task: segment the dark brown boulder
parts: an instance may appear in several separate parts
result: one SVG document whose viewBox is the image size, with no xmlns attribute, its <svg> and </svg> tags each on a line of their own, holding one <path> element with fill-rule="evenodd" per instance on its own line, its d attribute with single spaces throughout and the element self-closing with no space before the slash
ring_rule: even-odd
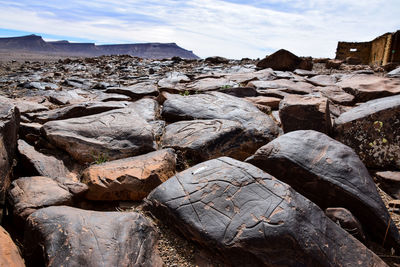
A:
<svg viewBox="0 0 400 267">
<path fill-rule="evenodd" d="M 380 188 L 388 194 L 395 199 L 396 199 L 400 200 L 400 171 L 380 171 L 375 173 L 375 177 L 377 178 L 379 184 L 379 188 Z"/>
<path fill-rule="evenodd" d="M 99 114 L 88 116 L 48 122 L 44 124 L 42 129 L 50 143 L 66 151 L 76 160 L 80 162 L 94 162 L 104 160 L 113 160 L 147 153 L 156 149 L 153 131 L 153 127 L 142 118 L 135 109 L 129 108 L 124 108 L 110 111 Z"/>
<path fill-rule="evenodd" d="M 281 49 L 268 56 L 257 63 L 257 68 L 261 69 L 270 68 L 275 70 L 286 71 L 293 71 L 296 69 L 302 69 L 311 70 L 313 65 L 311 60 L 303 59 L 284 49 Z"/>
<path fill-rule="evenodd" d="M 218 56 L 215 56 L 211 57 L 207 57 L 204 61 L 204 62 L 214 64 L 225 64 L 229 63 L 229 60 L 226 58 Z"/>
<path fill-rule="evenodd" d="M 302 96 L 300 95 L 288 95 L 280 102 L 279 115 L 283 130 L 285 133 L 298 130 L 314 130 L 328 134 L 331 132 L 331 122 L 328 98 L 309 95 Z"/>
<path fill-rule="evenodd" d="M 250 151 L 256 150 L 256 143 L 253 141 L 254 137 L 243 127 L 241 123 L 229 120 L 214 119 L 216 120 L 202 120 L 182 121 L 173 123 L 166 126 L 161 145 L 165 148 L 169 147 L 181 152 L 186 160 L 192 164 L 222 156 L 227 156 L 242 160 L 249 156 Z"/>
<path fill-rule="evenodd" d="M 183 120 L 202 119 L 224 119 L 239 122 L 254 138 L 253 142 L 258 146 L 267 142 L 275 138 L 279 134 L 279 130 L 277 126 L 270 117 L 262 112 L 252 104 L 245 100 L 219 92 L 211 92 L 206 94 L 198 94 L 186 96 L 176 95 L 168 95 L 168 99 L 164 103 L 162 115 L 167 121 L 174 122 Z"/>
<path fill-rule="evenodd" d="M 329 208 L 325 210 L 325 213 L 328 217 L 342 228 L 362 242 L 364 243 L 366 240 L 366 238 L 361 225 L 359 221 L 353 215 L 349 210 L 342 208 Z"/>
<path fill-rule="evenodd" d="M 5 267 L 25 267 L 25 265 L 24 260 L 23 260 L 17 247 L 5 229 L 1 226 L 0 227 L 0 266 Z"/>
<path fill-rule="evenodd" d="M 156 187 L 175 174 L 176 160 L 176 155 L 172 149 L 166 149 L 162 150 L 156 151 L 143 155 L 112 161 L 101 164 L 91 166 L 84 171 L 82 175 L 82 182 L 87 184 L 89 190 L 85 196 L 87 199 L 104 201 L 127 200 L 132 200 L 137 201 L 141 200 L 145 197 Z"/>
<path fill-rule="evenodd" d="M 157 234 L 153 226 L 140 214 L 133 212 L 106 212 L 88 211 L 65 206 L 42 208 L 29 216 L 25 229 L 24 241 L 25 257 L 28 266 L 114 266 L 125 266 L 130 267 L 137 266 L 162 267 L 162 261 L 157 252 Z"/>
<path fill-rule="evenodd" d="M 9 198 L 11 205 L 13 208 L 13 214 L 19 221 L 23 221 L 32 213 L 41 208 L 50 206 L 73 205 L 75 200 L 79 199 L 88 189 L 86 185 L 82 183 L 76 182 L 63 178 L 54 179 L 42 176 L 34 176 L 32 177 L 22 177 L 12 182 L 9 192 Z"/>
<path fill-rule="evenodd" d="M 5 199 L 6 191 L 10 183 L 12 172 L 13 163 L 16 151 L 18 128 L 19 128 L 20 118 L 19 110 L 15 106 L 10 103 L 8 99 L 4 98 L 0 98 L 0 221 L 1 223 L 3 212 L 3 207 Z"/>
<path fill-rule="evenodd" d="M 319 132 L 309 130 L 305 131 L 296 131 L 281 136 L 261 148 L 251 157 L 246 160 L 290 185 L 297 191 L 318 205 L 322 210 L 331 207 L 342 207 L 347 209 L 361 222 L 366 234 L 374 241 L 379 244 L 385 243 L 386 248 L 395 248 L 396 252 L 400 253 L 400 235 L 387 210 L 368 171 L 358 157 L 351 148 Z M 385 240 L 386 230 L 388 233 Z"/>
<path fill-rule="evenodd" d="M 373 168 L 400 168 L 400 95 L 377 99 L 367 102 L 346 112 L 341 114 L 335 121 L 335 125 L 334 130 L 336 139 L 354 149 L 366 166 Z"/>
<path fill-rule="evenodd" d="M 313 203 L 296 192 L 289 186 L 250 164 L 244 163 L 227 157 L 223 157 L 199 164 L 176 175 L 155 189 L 146 200 L 146 208 L 159 218 L 173 226 L 187 237 L 219 254 L 228 266 L 373 266 L 377 265 L 386 266 L 385 263 L 358 241 L 325 216 L 324 212 Z"/>
</svg>

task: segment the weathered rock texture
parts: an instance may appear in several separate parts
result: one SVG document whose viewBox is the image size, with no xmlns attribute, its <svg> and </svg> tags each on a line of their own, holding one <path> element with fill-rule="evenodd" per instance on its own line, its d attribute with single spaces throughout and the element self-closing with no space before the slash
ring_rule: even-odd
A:
<svg viewBox="0 0 400 267">
<path fill-rule="evenodd" d="M 75 159 L 80 162 L 93 162 L 101 157 L 110 160 L 133 156 L 146 153 L 155 150 L 156 146 L 153 133 L 152 128 L 134 109 L 125 108 L 106 112 L 99 114 L 78 118 L 48 122 L 43 125 L 43 129 L 48 140 L 56 146 L 61 148 L 66 151 Z"/>
<path fill-rule="evenodd" d="M 141 200 L 148 195 L 149 192 L 175 174 L 176 156 L 172 149 L 165 149 L 139 156 L 107 162 L 99 165 L 93 165 L 84 171 L 82 177 L 82 182 L 87 184 L 89 189 L 86 195 L 87 199 L 104 201 L 113 200 Z"/>
<path fill-rule="evenodd" d="M 25 231 L 25 255 L 28 266 L 128 266 L 163 266 L 156 249 L 157 235 L 152 225 L 142 216 L 137 213 L 105 212 L 88 211 L 62 206 L 60 207 L 50 207 L 41 209 L 32 214 L 28 219 Z"/>
<path fill-rule="evenodd" d="M 364 266 L 385 265 L 379 258 L 358 241 L 326 217 L 322 210 L 288 186 L 254 166 L 225 157 L 199 164 L 175 176 L 154 190 L 146 200 L 149 209 L 161 219 L 168 221 L 189 238 L 214 251 L 218 251 L 229 266 L 333 266 L 338 264 L 352 266 Z"/>
<path fill-rule="evenodd" d="M 279 115 L 283 130 L 285 133 L 298 130 L 314 130 L 328 134 L 331 132 L 331 122 L 328 99 L 323 97 L 292 95 L 288 95 L 280 102 Z"/>
<path fill-rule="evenodd" d="M 319 132 L 309 130 L 307 131 L 296 131 L 283 135 L 262 147 L 251 157 L 245 161 L 251 163 L 287 183 L 300 193 L 315 203 L 323 209 L 330 207 L 342 207 L 348 209 L 362 224 L 366 233 L 371 239 L 380 244 L 384 242 L 387 247 L 394 247 L 397 251 L 400 247 L 400 235 L 378 193 L 375 185 L 366 168 L 352 149 Z M 388 233 L 385 240 L 386 230 Z"/>
<path fill-rule="evenodd" d="M 241 123 L 246 130 L 254 137 L 255 147 L 274 139 L 278 135 L 279 131 L 277 126 L 270 117 L 262 112 L 253 105 L 246 101 L 233 96 L 217 92 L 209 92 L 211 93 L 185 96 L 175 95 L 170 95 L 164 103 L 162 114 L 166 120 L 174 122 L 175 121 L 195 119 L 223 119 L 236 121 Z"/>
<path fill-rule="evenodd" d="M 25 267 L 24 260 L 23 260 L 17 247 L 5 229 L 1 226 L 0 227 L 0 266 L 9 267 Z"/>
<path fill-rule="evenodd" d="M 87 186 L 84 184 L 60 178 L 56 180 L 48 177 L 40 176 L 34 176 L 30 177 L 22 177 L 12 182 L 9 192 L 9 199 L 13 208 L 13 214 L 18 218 L 24 220 L 32 213 L 39 209 L 44 207 L 66 205 L 73 205 L 76 198 L 81 197 L 83 193 L 87 190 Z"/>
<path fill-rule="evenodd" d="M 358 220 L 353 215 L 349 210 L 342 208 L 329 208 L 325 210 L 325 213 L 328 217 L 342 228 L 362 242 L 366 242 L 366 238 L 364 233 L 362 229 L 362 226 Z"/>
<path fill-rule="evenodd" d="M 360 157 L 363 162 L 369 167 L 376 168 L 400 168 L 400 95 L 378 99 L 367 102 L 340 115 L 335 122 L 335 139 L 353 148 Z"/>
<path fill-rule="evenodd" d="M 257 149 L 253 141 L 254 137 L 243 127 L 241 123 L 229 120 L 217 120 L 204 120 L 182 121 L 173 123 L 166 126 L 165 133 L 162 140 L 162 147 L 170 147 L 183 152 L 185 158 L 195 163 L 223 156 L 227 156 L 243 160 L 250 155 L 247 151 L 253 151 Z"/>
<path fill-rule="evenodd" d="M 5 199 L 6 191 L 10 183 L 12 173 L 12 169 L 15 153 L 17 142 L 17 136 L 19 124 L 19 110 L 13 105 L 4 98 L 0 98 L 0 221 L 1 223 L 3 212 L 3 207 Z"/>
<path fill-rule="evenodd" d="M 292 53 L 283 49 L 281 49 L 270 55 L 258 62 L 257 67 L 263 69 L 267 68 L 271 68 L 275 70 L 288 71 L 293 71 L 296 69 L 300 69 L 311 70 L 313 65 L 312 62 L 298 57 Z"/>
</svg>

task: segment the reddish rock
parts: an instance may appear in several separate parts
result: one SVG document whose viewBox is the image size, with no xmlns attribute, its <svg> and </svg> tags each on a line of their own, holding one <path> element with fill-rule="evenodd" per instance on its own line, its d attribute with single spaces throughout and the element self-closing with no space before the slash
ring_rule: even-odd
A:
<svg viewBox="0 0 400 267">
<path fill-rule="evenodd" d="M 329 208 L 325 210 L 325 213 L 328 217 L 342 228 L 362 242 L 366 242 L 366 237 L 363 231 L 362 226 L 358 220 L 353 215 L 350 211 L 344 208 Z"/>
<path fill-rule="evenodd" d="M 4 228 L 0 226 L 0 266 L 5 267 L 25 267 L 25 265 L 24 261 L 21 256 L 19 250 L 15 244 L 12 240 L 10 236 Z"/>
<path fill-rule="evenodd" d="M 260 96 L 256 96 L 258 97 L 246 97 L 245 99 L 249 101 L 254 104 L 258 105 L 267 106 L 271 108 L 272 110 L 276 110 L 279 109 L 279 104 L 281 101 L 281 99 L 280 98 L 272 97 Z"/>
<path fill-rule="evenodd" d="M 175 174 L 176 156 L 172 149 L 165 149 L 134 157 L 112 161 L 97 165 L 92 165 L 83 172 L 82 178 L 82 182 L 86 184 L 89 189 L 86 195 L 86 199 L 103 201 L 124 200 L 141 200 L 148 195 L 149 192 Z"/>
<path fill-rule="evenodd" d="M 315 130 L 324 133 L 330 133 L 331 129 L 331 122 L 328 99 L 323 97 L 311 96 L 289 95 L 280 102 L 279 114 L 283 129 L 285 133 L 298 130 Z"/>
</svg>

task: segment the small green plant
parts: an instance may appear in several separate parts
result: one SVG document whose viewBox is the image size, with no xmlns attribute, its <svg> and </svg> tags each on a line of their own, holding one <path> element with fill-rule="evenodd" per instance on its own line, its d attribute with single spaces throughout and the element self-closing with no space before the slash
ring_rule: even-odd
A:
<svg viewBox="0 0 400 267">
<path fill-rule="evenodd" d="M 178 93 L 182 96 L 189 96 L 190 94 L 191 93 L 187 90 L 186 90 L 183 92 Z"/>
<path fill-rule="evenodd" d="M 221 89 L 228 89 L 232 87 L 233 86 L 226 84 L 228 85 L 225 85 L 221 86 Z"/>
<path fill-rule="evenodd" d="M 96 164 L 100 164 L 104 163 L 108 161 L 108 157 L 107 154 L 102 153 L 98 154 L 92 153 L 92 154 L 94 161 L 93 163 Z"/>
</svg>

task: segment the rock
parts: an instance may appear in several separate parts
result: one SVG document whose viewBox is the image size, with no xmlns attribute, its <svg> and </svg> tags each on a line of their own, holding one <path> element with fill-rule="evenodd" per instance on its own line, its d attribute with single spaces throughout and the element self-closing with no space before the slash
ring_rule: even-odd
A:
<svg viewBox="0 0 400 267">
<path fill-rule="evenodd" d="M 355 96 L 356 102 L 363 102 L 379 98 L 400 94 L 400 81 L 397 79 L 392 79 L 376 76 L 365 74 L 356 74 L 342 77 L 341 81 L 336 84 L 344 89 L 343 90 Z"/>
<path fill-rule="evenodd" d="M 386 77 L 391 78 L 400 78 L 400 67 L 397 68 L 393 70 L 388 73 L 387 73 Z"/>
<path fill-rule="evenodd" d="M 229 60 L 223 57 L 218 56 L 215 56 L 211 57 L 207 57 L 204 61 L 204 62 L 214 64 L 225 64 L 229 63 Z"/>
<path fill-rule="evenodd" d="M 182 84 L 189 82 L 190 82 L 190 78 L 184 74 L 179 72 L 169 72 L 171 73 L 167 73 L 166 77 L 162 79 L 158 82 L 158 86 L 162 89 L 178 89 L 178 91 L 179 91 L 183 90 L 184 86 Z"/>
<path fill-rule="evenodd" d="M 293 73 L 300 76 L 311 77 L 316 76 L 317 74 L 317 73 L 310 70 L 301 69 L 297 69 L 293 71 Z"/>
<path fill-rule="evenodd" d="M 376 168 L 400 168 L 400 100 L 400 95 L 382 98 L 367 102 L 340 115 L 335 121 L 335 139 L 353 148 L 367 167 Z"/>
<path fill-rule="evenodd" d="M 15 100 L 14 103 L 19 110 L 21 114 L 32 113 L 44 111 L 47 111 L 48 109 L 47 107 L 41 104 L 30 101 L 19 100 Z"/>
<path fill-rule="evenodd" d="M 314 130 L 328 134 L 331 132 L 331 121 L 329 107 L 329 103 L 327 98 L 308 95 L 304 96 L 298 95 L 288 95 L 280 102 L 279 115 L 283 130 L 285 133 L 298 130 Z"/>
<path fill-rule="evenodd" d="M 342 228 L 359 240 L 364 243 L 366 240 L 366 238 L 361 225 L 359 221 L 353 215 L 349 210 L 342 208 L 329 208 L 325 210 L 325 213 L 328 217 Z"/>
<path fill-rule="evenodd" d="M 48 95 L 48 100 L 52 103 L 56 104 L 57 105 L 61 105 L 74 104 L 81 103 L 86 101 L 86 99 L 78 94 L 79 90 L 70 90 L 66 91 L 51 91 Z"/>
<path fill-rule="evenodd" d="M 312 68 L 312 64 L 306 64 L 305 59 L 300 58 L 288 51 L 283 49 L 281 49 L 268 56 L 257 63 L 257 68 L 261 69 L 270 68 L 275 70 L 288 71 L 293 71 L 298 68 L 309 70 L 313 69 Z"/>
<path fill-rule="evenodd" d="M 316 86 L 334 86 L 338 81 L 339 77 L 335 75 L 318 75 L 311 78 L 308 78 L 306 81 Z"/>
<path fill-rule="evenodd" d="M 19 138 L 24 139 L 22 140 L 27 140 L 28 142 L 33 144 L 39 140 L 41 135 L 40 130 L 42 126 L 41 124 L 37 123 L 25 123 L 21 122 L 20 125 L 18 133 Z"/>
<path fill-rule="evenodd" d="M 25 267 L 25 265 L 24 260 L 23 260 L 17 247 L 5 229 L 1 226 L 0 227 L 0 266 L 9 267 Z"/>
<path fill-rule="evenodd" d="M 125 108 L 128 104 L 125 102 L 89 102 L 83 103 L 74 104 L 60 108 L 51 110 L 39 113 L 27 114 L 25 115 L 30 119 L 35 122 L 44 123 L 50 121 L 67 119 L 71 118 L 75 118 L 92 115 L 116 109 Z"/>
<path fill-rule="evenodd" d="M 250 164 L 224 157 L 199 164 L 176 175 L 155 189 L 146 200 L 146 209 L 151 211 L 158 219 L 168 223 L 188 238 L 213 251 L 217 251 L 228 266 L 332 266 L 336 265 L 351 266 L 362 266 L 385 265 L 379 258 L 328 218 L 317 206 L 296 192 L 292 188 Z"/>
<path fill-rule="evenodd" d="M 156 84 L 150 83 L 140 83 L 125 87 L 110 87 L 105 90 L 106 93 L 115 93 L 125 95 L 130 97 L 133 99 L 139 99 L 145 96 L 158 96 L 159 92 Z"/>
<path fill-rule="evenodd" d="M 388 194 L 392 197 L 396 199 L 400 199 L 400 172 L 398 171 L 378 171 L 380 172 L 376 172 L 375 176 L 376 176 L 379 183 L 379 187 Z"/>
<path fill-rule="evenodd" d="M 175 174 L 176 156 L 172 149 L 164 149 L 139 156 L 112 161 L 97 165 L 92 165 L 83 172 L 81 181 L 87 185 L 89 189 L 85 197 L 90 200 L 110 201 L 119 200 L 129 200 L 138 201 L 147 196 L 149 192 Z"/>
<path fill-rule="evenodd" d="M 73 179 L 77 177 L 73 174 L 67 169 L 62 160 L 60 160 L 54 157 L 43 154 L 35 150 L 35 148 L 31 146 L 23 140 L 18 140 L 18 150 L 20 158 L 19 167 L 23 169 L 25 175 L 35 175 L 46 176 L 51 178 L 66 177 Z"/>
<path fill-rule="evenodd" d="M 255 88 L 249 87 L 226 87 L 222 88 L 218 91 L 220 92 L 234 96 L 242 98 L 245 97 L 255 97 L 257 94 L 257 92 Z"/>
<path fill-rule="evenodd" d="M 148 122 L 154 121 L 158 119 L 160 116 L 161 111 L 160 110 L 160 106 L 156 100 L 148 98 L 144 98 L 139 100 L 138 100 L 128 105 L 129 108 L 133 108 L 140 116 Z"/>
<path fill-rule="evenodd" d="M 328 86 L 324 87 L 316 87 L 315 89 L 319 91 L 325 97 L 326 97 L 334 103 L 342 105 L 352 105 L 354 102 L 354 96 L 345 92 L 344 90 L 337 86 Z"/>
<path fill-rule="evenodd" d="M 265 143 L 273 139 L 279 134 L 279 129 L 269 116 L 263 113 L 250 103 L 244 100 L 225 94 L 217 92 L 211 92 L 206 94 L 199 94 L 187 96 L 174 95 L 170 95 L 163 105 L 162 115 L 167 121 L 174 122 L 182 120 L 199 119 L 222 119 L 231 120 L 239 122 L 243 125 L 247 132 L 254 136 L 254 143 L 258 145 Z"/>
<path fill-rule="evenodd" d="M 254 104 L 268 106 L 273 110 L 275 110 L 279 109 L 279 104 L 281 100 L 280 98 L 272 97 L 261 96 L 258 96 L 254 97 L 246 97 L 245 100 L 247 100 Z"/>
<path fill-rule="evenodd" d="M 20 120 L 20 116 L 19 111 L 14 105 L 10 104 L 6 98 L 0 98 L 0 221 L 1 223 L 3 212 L 3 207 L 5 199 L 5 194 L 7 189 L 10 184 L 12 173 L 12 169 L 14 164 L 14 160 L 17 142 L 17 137 Z"/>
<path fill-rule="evenodd" d="M 133 108 L 126 108 L 109 111 L 99 114 L 78 118 L 48 122 L 43 125 L 43 130 L 48 140 L 56 146 L 66 151 L 76 160 L 80 162 L 95 162 L 99 157 L 111 160 L 143 154 L 152 151 L 156 149 L 152 128 Z"/>
<path fill-rule="evenodd" d="M 325 63 L 325 67 L 328 69 L 340 69 L 340 68 L 343 63 L 343 61 L 339 60 L 329 60 Z"/>
<path fill-rule="evenodd" d="M 277 79 L 279 80 L 267 81 L 253 81 L 249 82 L 247 86 L 256 88 L 259 94 L 263 94 L 263 90 L 268 89 L 279 89 L 283 92 L 291 94 L 308 94 L 313 92 L 313 88 L 315 87 L 308 83 L 304 82 L 295 82 L 291 80 L 283 79 Z"/>
<path fill-rule="evenodd" d="M 230 88 L 239 86 L 239 84 L 225 78 L 204 78 L 193 82 L 186 85 L 185 89 L 191 92 L 200 92 L 213 91 L 221 89 L 230 89 Z"/>
<path fill-rule="evenodd" d="M 49 207 L 38 210 L 29 217 L 25 230 L 25 238 L 24 243 L 26 261 L 32 265 L 43 266 L 147 266 L 162 267 L 162 261 L 159 256 L 156 248 L 158 236 L 153 226 L 140 214 L 133 212 L 102 212 L 82 210 L 70 207 L 63 206 L 61 207 Z"/>
<path fill-rule="evenodd" d="M 23 221 L 31 214 L 37 210 L 44 207 L 66 205 L 73 205 L 75 200 L 80 197 L 87 190 L 87 186 L 82 183 L 76 182 L 63 178 L 54 179 L 49 177 L 41 176 L 33 176 L 31 177 L 23 177 L 13 181 L 10 187 L 9 194 L 9 198 L 10 202 L 13 207 L 13 215 L 17 217 L 18 220 Z"/>
<path fill-rule="evenodd" d="M 243 127 L 241 123 L 229 120 L 217 119 L 212 120 L 204 120 L 182 121 L 173 123 L 166 126 L 164 135 L 162 139 L 162 145 L 164 148 L 169 147 L 181 152 L 184 154 L 184 158 L 192 164 L 222 156 L 227 156 L 242 160 L 249 156 L 249 151 L 255 151 L 257 144 L 253 141 L 254 137 Z"/>
<path fill-rule="evenodd" d="M 375 185 L 366 168 L 352 149 L 319 132 L 309 130 L 292 132 L 279 137 L 261 148 L 251 157 L 246 160 L 274 176 L 280 180 L 289 184 L 295 190 L 318 205 L 322 210 L 331 207 L 342 207 L 347 209 L 361 222 L 366 234 L 370 236 L 373 241 L 379 244 L 383 243 L 387 230 L 388 232 L 384 245 L 389 248 L 393 247 L 399 253 L 400 236 L 396 227 L 392 221 L 384 204 L 378 193 Z"/>
</svg>

